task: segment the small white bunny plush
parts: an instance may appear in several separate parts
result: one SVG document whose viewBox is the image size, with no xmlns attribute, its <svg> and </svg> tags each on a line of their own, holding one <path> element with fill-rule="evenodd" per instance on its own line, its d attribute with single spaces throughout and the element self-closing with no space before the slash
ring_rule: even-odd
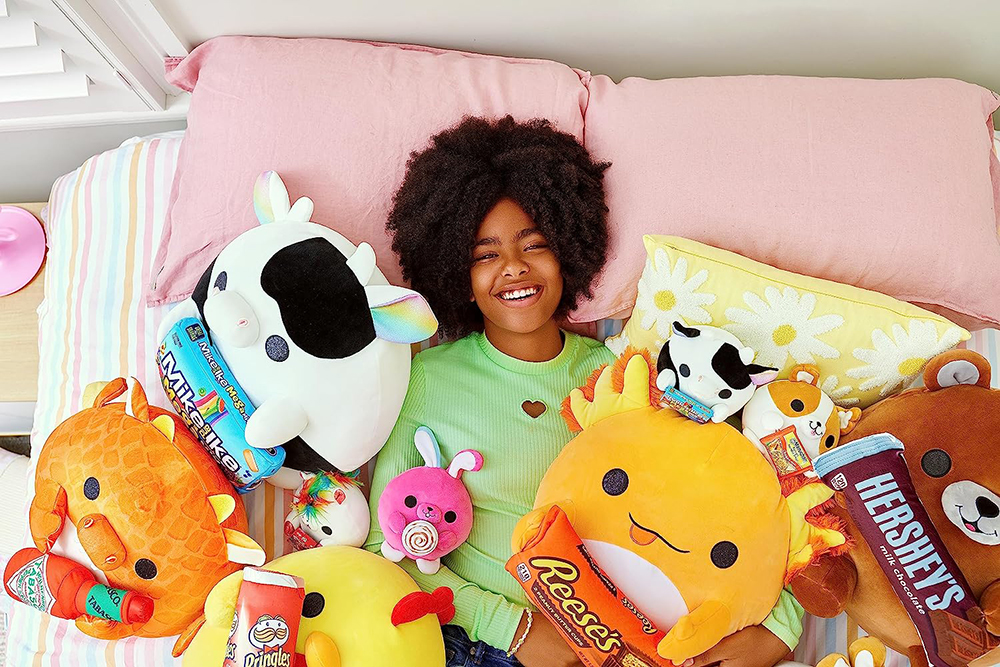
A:
<svg viewBox="0 0 1000 667">
<path fill-rule="evenodd" d="M 720 423 L 743 408 L 753 395 L 755 388 L 774 379 L 778 370 L 752 363 L 755 353 L 753 349 L 744 345 L 732 334 L 720 328 L 709 326 L 688 327 L 676 321 L 672 325 L 672 335 L 661 349 L 657 361 L 657 386 L 662 392 L 671 387 L 698 401 L 712 411 L 711 422 Z"/>
</svg>

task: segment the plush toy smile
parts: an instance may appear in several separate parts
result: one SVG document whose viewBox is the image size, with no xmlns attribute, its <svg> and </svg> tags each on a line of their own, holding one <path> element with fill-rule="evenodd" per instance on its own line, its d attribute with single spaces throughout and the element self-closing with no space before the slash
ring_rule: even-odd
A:
<svg viewBox="0 0 1000 667">
<path fill-rule="evenodd" d="M 643 526 L 635 520 L 630 512 L 629 517 L 633 526 L 630 529 L 630 537 L 632 541 L 641 546 L 648 546 L 658 539 L 675 551 L 679 553 L 691 553 L 675 546 L 671 543 L 659 533 Z"/>
<path fill-rule="evenodd" d="M 982 515 L 973 522 L 966 519 L 961 512 L 962 506 L 958 505 L 957 508 L 961 519 L 965 528 L 972 533 L 985 534 L 989 534 L 984 531 L 979 529 L 978 524 L 982 519 Z M 998 535 L 995 530 L 992 534 L 994 537 Z"/>
</svg>

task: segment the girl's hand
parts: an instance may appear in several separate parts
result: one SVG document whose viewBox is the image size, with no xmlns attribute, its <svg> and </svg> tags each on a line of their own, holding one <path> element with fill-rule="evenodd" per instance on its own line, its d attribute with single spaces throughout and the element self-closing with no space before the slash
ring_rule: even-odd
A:
<svg viewBox="0 0 1000 667">
<path fill-rule="evenodd" d="M 555 628 L 541 613 L 535 613 L 530 631 L 520 649 L 514 655 L 524 667 L 582 667 L 579 659 Z M 527 625 L 527 614 L 524 614 L 515 636 L 514 643 L 518 641 L 523 634 Z"/>
<path fill-rule="evenodd" d="M 787 645 L 775 635 L 762 626 L 749 626 L 727 637 L 710 650 L 684 663 L 683 667 L 772 667 L 787 657 L 790 651 Z"/>
</svg>

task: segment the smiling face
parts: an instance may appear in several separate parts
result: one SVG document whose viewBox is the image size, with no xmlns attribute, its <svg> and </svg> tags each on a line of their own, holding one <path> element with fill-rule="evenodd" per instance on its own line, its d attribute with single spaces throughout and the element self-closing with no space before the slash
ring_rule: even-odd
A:
<svg viewBox="0 0 1000 667">
<path fill-rule="evenodd" d="M 663 630 L 669 629 L 679 617 L 708 600 L 718 600 L 732 606 L 734 629 L 763 620 L 773 605 L 781 589 L 789 543 L 788 510 L 772 471 L 750 442 L 726 424 L 698 424 L 671 411 L 644 408 L 604 419 L 584 430 L 563 450 L 544 477 L 535 504 L 538 508 L 555 502 L 568 509 L 573 525 L 597 561 L 621 589 Z"/>
<path fill-rule="evenodd" d="M 524 210 L 512 200 L 504 198 L 500 200 L 486 216 L 480 226 L 472 252 L 471 282 L 474 300 L 483 314 L 487 328 L 492 326 L 502 330 L 522 334 L 533 333 L 552 320 L 562 298 L 563 282 L 559 263 L 544 237 Z"/>
</svg>

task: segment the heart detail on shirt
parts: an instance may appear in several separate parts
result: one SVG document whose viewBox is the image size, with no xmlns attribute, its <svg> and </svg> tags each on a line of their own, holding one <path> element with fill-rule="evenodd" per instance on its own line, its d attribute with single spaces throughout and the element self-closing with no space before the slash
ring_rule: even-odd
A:
<svg viewBox="0 0 1000 667">
<path fill-rule="evenodd" d="M 547 408 L 543 402 L 539 401 L 533 401 L 525 400 L 521 405 L 524 412 L 534 419 L 536 419 L 546 412 Z"/>
</svg>

